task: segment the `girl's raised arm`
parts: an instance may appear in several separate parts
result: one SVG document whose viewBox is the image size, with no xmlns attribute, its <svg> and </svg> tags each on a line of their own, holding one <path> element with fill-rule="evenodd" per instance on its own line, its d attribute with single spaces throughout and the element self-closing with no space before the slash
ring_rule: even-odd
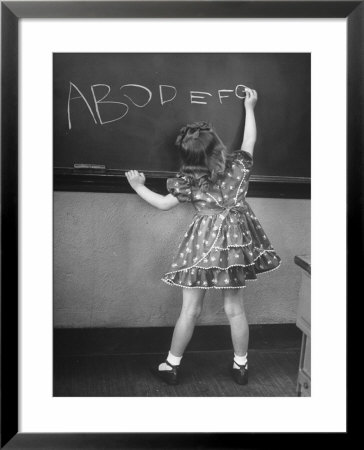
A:
<svg viewBox="0 0 364 450">
<path fill-rule="evenodd" d="M 241 149 L 246 151 L 252 155 L 253 155 L 254 145 L 255 145 L 257 132 L 254 112 L 254 108 L 257 101 L 258 96 L 256 91 L 248 88 L 246 88 L 246 97 L 244 103 L 246 111 L 245 125 L 244 132 L 244 136 L 242 144 Z"/>
<path fill-rule="evenodd" d="M 139 173 L 139 172 L 135 170 L 130 171 L 126 172 L 126 176 L 129 183 L 136 193 L 144 200 L 153 206 L 159 209 L 164 210 L 168 210 L 174 207 L 179 203 L 177 198 L 171 194 L 164 196 L 159 194 L 152 191 L 144 185 L 145 181 L 145 177 L 143 173 Z"/>
</svg>

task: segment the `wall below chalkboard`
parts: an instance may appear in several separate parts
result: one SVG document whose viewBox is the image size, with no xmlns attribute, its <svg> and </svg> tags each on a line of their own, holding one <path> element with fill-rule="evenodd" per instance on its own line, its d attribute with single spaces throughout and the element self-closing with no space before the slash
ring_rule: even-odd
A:
<svg viewBox="0 0 364 450">
<path fill-rule="evenodd" d="M 166 285 L 159 279 L 169 267 L 172 257 L 194 214 L 194 207 L 189 203 L 184 203 L 169 211 L 158 211 L 135 195 L 125 195 L 84 192 L 55 192 L 54 200 L 54 327 L 121 327 L 172 326 L 178 316 L 182 298 L 180 289 Z M 261 275 L 258 280 L 248 282 L 244 293 L 249 323 L 295 323 L 301 273 L 294 261 L 294 255 L 310 253 L 310 200 L 275 199 L 255 198 L 248 201 L 262 225 L 270 241 L 282 259 L 282 264 L 279 269 Z M 221 290 L 208 290 L 200 325 L 220 325 L 228 323 L 221 300 Z"/>
</svg>

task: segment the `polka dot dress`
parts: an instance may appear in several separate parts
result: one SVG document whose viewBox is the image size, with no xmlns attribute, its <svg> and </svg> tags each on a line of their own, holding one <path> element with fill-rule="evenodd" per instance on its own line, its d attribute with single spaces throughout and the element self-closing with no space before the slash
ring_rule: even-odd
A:
<svg viewBox="0 0 364 450">
<path fill-rule="evenodd" d="M 237 288 L 244 288 L 246 280 L 253 280 L 257 278 L 257 274 L 270 271 L 279 267 L 281 260 L 273 248 L 259 221 L 245 199 L 248 187 L 250 173 L 253 163 L 251 155 L 243 150 L 234 152 L 235 157 L 224 178 L 204 193 L 196 187 L 190 185 L 187 179 L 180 174 L 167 180 L 167 190 L 181 202 L 191 201 L 197 211 L 193 221 L 185 234 L 171 265 L 170 271 L 163 276 L 162 281 L 170 285 L 188 288 L 212 289 Z"/>
</svg>

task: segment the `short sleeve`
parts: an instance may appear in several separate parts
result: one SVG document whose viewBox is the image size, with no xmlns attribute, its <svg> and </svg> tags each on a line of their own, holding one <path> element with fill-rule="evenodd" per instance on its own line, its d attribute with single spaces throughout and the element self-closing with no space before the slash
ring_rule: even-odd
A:
<svg viewBox="0 0 364 450">
<path fill-rule="evenodd" d="M 251 154 L 243 150 L 239 149 L 234 152 L 234 161 L 236 161 L 244 164 L 244 165 L 246 169 L 250 169 L 253 165 L 253 158 Z"/>
<path fill-rule="evenodd" d="M 177 198 L 179 202 L 191 202 L 191 188 L 189 182 L 182 176 L 177 175 L 177 177 L 167 179 L 167 188 L 168 192 Z"/>
</svg>

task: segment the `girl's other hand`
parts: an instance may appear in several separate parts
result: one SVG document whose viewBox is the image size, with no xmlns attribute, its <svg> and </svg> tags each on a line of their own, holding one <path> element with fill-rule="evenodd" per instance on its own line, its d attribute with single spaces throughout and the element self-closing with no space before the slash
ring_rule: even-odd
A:
<svg viewBox="0 0 364 450">
<path fill-rule="evenodd" d="M 144 173 L 139 173 L 139 172 L 135 170 L 131 170 L 125 173 L 126 177 L 129 183 L 134 190 L 136 190 L 139 186 L 144 185 L 145 181 L 145 178 Z"/>
<path fill-rule="evenodd" d="M 245 91 L 246 91 L 246 95 L 244 103 L 246 109 L 249 108 L 254 109 L 255 106 L 258 99 L 258 95 L 256 91 L 252 89 L 248 88 L 246 88 Z"/>
</svg>

